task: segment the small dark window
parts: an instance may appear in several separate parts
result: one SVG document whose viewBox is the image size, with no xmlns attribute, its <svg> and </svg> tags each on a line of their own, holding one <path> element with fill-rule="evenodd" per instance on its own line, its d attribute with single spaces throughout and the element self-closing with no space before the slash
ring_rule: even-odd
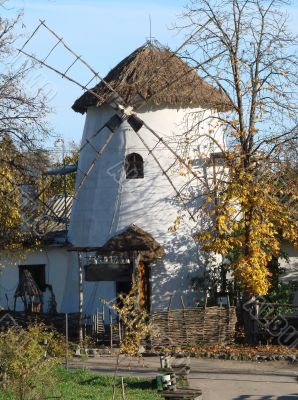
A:
<svg viewBox="0 0 298 400">
<path fill-rule="evenodd" d="M 132 154 L 127 155 L 125 159 L 125 164 L 126 178 L 129 179 L 137 179 L 144 178 L 144 166 L 143 159 L 140 154 L 134 153 L 130 153 Z"/>
<path fill-rule="evenodd" d="M 43 264 L 39 265 L 19 265 L 19 280 L 21 280 L 22 275 L 24 272 L 24 270 L 28 270 L 31 274 L 35 282 L 41 291 L 45 291 L 46 287 L 45 270 L 45 266 L 46 265 Z"/>
</svg>

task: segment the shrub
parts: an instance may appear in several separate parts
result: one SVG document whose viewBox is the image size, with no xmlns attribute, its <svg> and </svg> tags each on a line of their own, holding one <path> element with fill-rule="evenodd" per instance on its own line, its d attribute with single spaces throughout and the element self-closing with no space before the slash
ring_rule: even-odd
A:
<svg viewBox="0 0 298 400">
<path fill-rule="evenodd" d="M 25 329 L 18 326 L 12 327 L 5 331 L 0 333 L 0 379 L 4 390 L 18 400 L 42 400 L 51 389 L 54 383 L 53 367 L 60 363 L 61 358 L 64 354 L 64 348 L 62 339 L 55 331 L 48 328 L 43 324 L 34 324 Z"/>
</svg>

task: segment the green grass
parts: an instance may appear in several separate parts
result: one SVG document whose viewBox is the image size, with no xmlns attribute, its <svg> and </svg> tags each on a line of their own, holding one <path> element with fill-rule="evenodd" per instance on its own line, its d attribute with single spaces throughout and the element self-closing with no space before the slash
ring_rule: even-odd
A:
<svg viewBox="0 0 298 400">
<path fill-rule="evenodd" d="M 55 372 L 57 379 L 57 383 L 54 391 L 51 396 L 47 396 L 47 400 L 56 400 L 60 399 L 67 400 L 112 400 L 112 389 L 113 377 L 107 376 L 99 376 L 90 371 L 86 370 L 67 371 L 61 367 Z M 161 398 L 157 392 L 155 387 L 152 387 L 151 381 L 147 379 L 129 378 L 124 378 L 126 399 L 129 400 L 160 400 Z M 116 400 L 122 400 L 121 391 L 121 379 L 117 377 Z M 11 396 L 0 392 L 0 400 L 10 400 L 15 399 Z"/>
</svg>

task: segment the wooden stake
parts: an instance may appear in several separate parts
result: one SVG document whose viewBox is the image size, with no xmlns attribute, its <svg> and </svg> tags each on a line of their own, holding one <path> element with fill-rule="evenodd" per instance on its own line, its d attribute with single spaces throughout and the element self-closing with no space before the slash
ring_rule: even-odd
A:
<svg viewBox="0 0 298 400">
<path fill-rule="evenodd" d="M 120 352 L 120 350 L 117 355 L 115 371 L 114 370 L 113 385 L 113 389 L 112 400 L 115 400 L 116 388 L 116 380 L 119 366 Z"/>
<path fill-rule="evenodd" d="M 79 338 L 80 346 L 83 342 L 83 303 L 84 299 L 83 292 L 83 270 L 81 260 L 81 254 L 82 253 L 78 252 L 78 259 L 79 279 Z"/>
<path fill-rule="evenodd" d="M 185 309 L 185 306 L 183 296 L 182 295 L 180 296 L 181 300 L 182 308 Z"/>
<path fill-rule="evenodd" d="M 113 344 L 113 318 L 111 310 L 109 310 L 109 314 L 110 312 L 109 316 L 110 330 L 110 346 L 112 350 Z"/>
<path fill-rule="evenodd" d="M 168 307 L 168 312 L 170 310 L 172 302 L 173 295 L 170 295 L 170 297 Z"/>
<path fill-rule="evenodd" d="M 98 338 L 99 330 L 98 332 L 99 322 L 99 311 L 97 307 L 96 310 L 96 343 L 98 342 Z"/>
<path fill-rule="evenodd" d="M 65 343 L 66 349 L 65 362 L 65 366 L 68 371 L 68 338 L 69 334 L 68 330 L 69 332 L 68 325 L 68 315 L 66 312 L 65 317 Z"/>
<path fill-rule="evenodd" d="M 124 379 L 125 378 L 121 377 L 121 381 L 122 395 L 122 399 L 125 400 L 126 399 L 125 396 L 125 392 Z"/>
</svg>

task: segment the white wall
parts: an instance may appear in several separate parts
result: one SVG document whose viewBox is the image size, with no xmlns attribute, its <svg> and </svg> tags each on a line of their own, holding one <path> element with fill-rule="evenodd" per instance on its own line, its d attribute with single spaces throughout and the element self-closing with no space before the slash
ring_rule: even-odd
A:
<svg viewBox="0 0 298 400">
<path fill-rule="evenodd" d="M 170 296 L 174 295 L 171 306 L 180 307 L 182 295 L 185 303 L 188 307 L 200 300 L 200 295 L 191 290 L 191 279 L 203 272 L 205 261 L 192 237 L 194 223 L 186 217 L 176 232 L 170 232 L 169 228 L 174 224 L 180 205 L 170 184 L 142 143 L 126 122 L 114 135 L 114 136 L 104 153 L 98 160 L 74 201 L 70 225 L 69 238 L 74 246 L 103 246 L 108 239 L 126 229 L 130 224 L 134 224 L 148 232 L 164 247 L 166 253 L 164 258 L 151 265 L 152 309 L 168 307 Z M 29 253 L 19 264 L 46 264 L 47 282 L 53 285 L 58 305 L 58 312 L 78 312 L 78 265 L 77 254 L 60 248 L 51 248 L 46 251 Z M 141 118 L 171 145 L 175 149 L 179 140 L 179 135 L 184 135 L 186 127 L 190 128 L 193 122 L 189 114 L 195 112 L 203 118 L 203 110 L 164 108 L 166 109 L 146 109 L 141 112 Z M 99 298 L 112 299 L 116 296 L 115 282 L 84 282 L 84 311 L 88 314 L 93 313 L 100 305 Z M 10 298 L 10 307 L 13 307 L 13 294 L 18 282 L 18 269 L 11 262 L 7 262 L 0 276 L 0 306 L 6 307 L 5 292 Z M 99 109 L 93 107 L 88 110 L 83 136 L 82 143 L 93 135 L 115 112 L 109 107 L 105 105 Z M 144 162 L 144 179 L 126 180 L 123 167 L 125 155 L 135 151 L 143 156 Z M 162 144 L 157 144 L 157 139 L 145 127 L 139 132 L 151 149 L 156 145 L 154 153 L 166 171 L 175 158 Z M 88 144 L 81 153 L 79 161 L 76 186 L 78 187 L 84 172 L 88 170 L 96 155 L 95 150 Z M 288 248 L 292 261 L 292 267 L 287 272 L 287 279 L 297 279 L 297 267 L 298 253 Z M 204 137 L 196 141 L 193 153 L 197 147 L 200 152 L 219 151 Z M 178 189 L 187 182 L 188 177 L 180 176 L 178 170 L 174 168 L 168 173 Z M 94 148 L 100 148 L 108 133 L 103 130 L 92 142 Z M 196 171 L 208 180 L 208 171 L 201 168 L 199 159 Z M 201 134 L 209 132 L 209 126 L 207 122 L 200 127 Z M 216 137 L 221 143 L 222 139 L 217 131 Z"/>
<path fill-rule="evenodd" d="M 45 264 L 46 283 L 52 285 L 56 299 L 58 311 L 60 312 L 66 280 L 66 269 L 68 254 L 67 250 L 63 248 L 49 248 L 39 251 L 29 251 L 19 258 L 11 259 L 4 256 L 1 257 L 1 261 L 2 265 L 0 273 L 0 306 L 7 309 L 7 303 L 5 294 L 7 294 L 9 301 L 9 307 L 13 310 L 14 302 L 14 294 L 19 281 L 19 276 L 18 265 L 32 265 Z M 20 299 L 17 302 L 17 310 L 23 310 L 23 305 Z"/>
<path fill-rule="evenodd" d="M 286 270 L 284 274 L 283 273 L 282 281 L 287 282 L 294 281 L 298 282 L 298 249 L 293 248 L 289 243 L 283 243 L 282 246 L 282 251 L 287 255 L 288 259 L 289 260 L 287 260 L 283 258 L 279 259 L 280 265 L 280 266 Z M 294 297 L 294 304 L 298 306 L 298 289 Z"/>
<path fill-rule="evenodd" d="M 79 308 L 79 275 L 78 252 L 69 252 L 64 268 L 66 272 L 66 282 L 61 305 L 61 312 L 78 312 Z M 116 286 L 115 282 L 86 282 L 84 279 L 84 270 L 83 272 L 83 292 L 84 296 L 83 305 L 83 312 L 88 315 L 95 313 L 97 308 L 101 311 L 102 305 L 99 299 L 103 299 L 109 301 L 113 300 L 116 296 Z M 83 255 L 81 262 L 83 269 L 86 264 L 86 260 Z"/>
<path fill-rule="evenodd" d="M 19 282 L 19 276 L 18 265 L 34 265 L 45 264 L 46 284 L 52 285 L 56 300 L 58 312 L 78 312 L 79 302 L 79 290 L 78 279 L 72 279 L 78 271 L 78 266 L 77 253 L 70 252 L 65 248 L 60 248 L 49 247 L 39 251 L 30 251 L 23 257 L 12 259 L 2 256 L 1 259 L 3 266 L 0 271 L 0 307 L 6 309 L 7 305 L 6 294 L 8 298 L 8 307 L 13 310 L 14 304 L 14 294 Z M 84 313 L 89 314 L 95 313 L 96 308 L 101 308 L 100 297 L 109 300 L 114 299 L 116 292 L 114 282 L 84 282 Z M 16 310 L 20 312 L 24 308 L 21 299 L 17 299 Z M 44 311 L 47 311 L 47 302 L 48 298 L 44 294 Z"/>
<path fill-rule="evenodd" d="M 73 205 L 69 235 L 70 242 L 77 246 L 103 246 L 108 239 L 126 229 L 129 225 L 134 224 L 148 232 L 165 248 L 166 255 L 163 259 L 152 265 L 151 281 L 152 285 L 152 308 L 167 306 L 171 294 L 176 293 L 172 306 L 180 305 L 180 296 L 183 295 L 186 304 L 191 305 L 199 299 L 197 294 L 193 293 L 190 287 L 191 277 L 202 273 L 203 259 L 199 258 L 196 244 L 192 237 L 194 223 L 186 217 L 185 223 L 180 226 L 177 232 L 169 232 L 169 228 L 174 225 L 180 205 L 175 192 L 166 177 L 141 141 L 125 121 L 118 130 L 81 188 Z M 202 117 L 203 110 L 165 108 L 163 109 L 145 109 L 140 114 L 141 118 L 171 145 L 173 149 L 177 148 L 179 137 L 191 123 L 190 112 L 198 111 Z M 88 109 L 82 141 L 82 145 L 116 112 L 107 105 L 98 109 L 94 107 Z M 92 142 L 93 146 L 87 145 L 80 155 L 76 186 L 78 187 L 83 175 L 92 163 L 96 154 L 92 147 L 99 149 L 107 137 L 107 131 L 102 131 Z M 140 153 L 144 160 L 144 179 L 126 179 L 124 169 L 124 156 L 132 152 Z M 176 159 L 164 145 L 158 144 L 154 152 L 165 171 Z M 168 173 L 178 189 L 188 181 L 189 177 L 180 176 L 179 171 L 175 168 Z M 143 127 L 139 132 L 151 149 L 158 143 L 155 136 Z M 207 149 L 205 136 L 200 143 Z M 78 278 L 73 275 L 69 282 L 74 281 Z M 205 171 L 199 171 L 204 175 Z"/>
<path fill-rule="evenodd" d="M 287 255 L 288 259 L 288 260 L 281 258 L 279 259 L 280 267 L 284 268 L 287 270 L 286 271 L 282 278 L 285 281 L 298 281 L 298 249 L 296 249 L 288 243 L 283 243 L 282 246 L 282 251 Z"/>
</svg>

